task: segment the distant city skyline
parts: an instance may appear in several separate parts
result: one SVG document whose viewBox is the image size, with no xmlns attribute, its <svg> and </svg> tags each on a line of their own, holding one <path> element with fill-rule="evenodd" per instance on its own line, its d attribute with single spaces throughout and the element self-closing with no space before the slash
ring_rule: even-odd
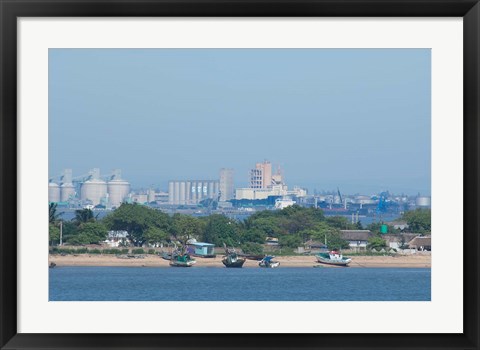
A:
<svg viewBox="0 0 480 350">
<path fill-rule="evenodd" d="M 196 178 L 218 180 L 221 167 L 234 169 L 234 187 L 248 187 L 250 169 L 258 162 L 269 160 L 275 170 L 277 165 L 282 167 L 285 180 L 289 187 L 298 186 L 313 190 L 333 190 L 337 188 L 346 193 L 372 194 L 387 190 L 394 193 L 431 195 L 431 53 L 429 49 L 49 49 L 49 177 L 56 177 L 66 168 L 73 168 L 73 177 L 83 175 L 93 168 L 100 168 L 103 175 L 111 173 L 113 169 L 122 169 L 122 177 L 130 182 L 133 188 L 152 187 L 168 190 L 168 180 Z"/>
</svg>

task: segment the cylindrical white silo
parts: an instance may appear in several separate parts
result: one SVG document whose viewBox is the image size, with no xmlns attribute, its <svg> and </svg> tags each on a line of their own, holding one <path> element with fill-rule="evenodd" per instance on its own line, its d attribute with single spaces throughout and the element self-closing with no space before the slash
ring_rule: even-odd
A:
<svg viewBox="0 0 480 350">
<path fill-rule="evenodd" d="M 109 198 L 108 202 L 109 206 L 119 207 L 124 201 L 128 196 L 130 192 L 130 186 L 129 182 L 119 179 L 114 179 L 108 182 L 107 187 Z"/>
<path fill-rule="evenodd" d="M 75 197 L 75 188 L 73 184 L 71 183 L 63 183 L 61 186 L 61 201 L 63 202 L 67 202 Z"/>
<path fill-rule="evenodd" d="M 51 182 L 48 185 L 48 201 L 51 202 L 60 202 L 60 188 L 58 184 Z"/>
<path fill-rule="evenodd" d="M 208 198 L 214 198 L 214 181 L 208 181 L 208 188 L 207 192 L 208 194 Z"/>
<path fill-rule="evenodd" d="M 416 206 L 419 207 L 430 207 L 431 205 L 431 198 L 429 197 L 424 196 L 420 196 L 416 198 Z"/>
<path fill-rule="evenodd" d="M 169 181 L 169 186 L 168 193 L 169 197 L 168 202 L 169 204 L 173 204 L 174 202 L 174 183 L 173 181 Z"/>
<path fill-rule="evenodd" d="M 190 204 L 191 204 L 191 196 L 192 192 L 191 191 L 191 181 L 187 181 L 186 184 L 186 191 L 185 196 L 186 196 L 185 200 L 187 205 Z"/>
<path fill-rule="evenodd" d="M 155 191 L 153 189 L 149 189 L 147 193 L 147 199 L 148 203 L 156 202 L 155 201 Z"/>
<path fill-rule="evenodd" d="M 106 196 L 107 192 L 107 184 L 105 181 L 98 179 L 92 179 L 83 183 L 81 187 L 81 201 L 90 201 L 93 206 L 100 204 L 102 199 Z"/>
<path fill-rule="evenodd" d="M 180 183 L 177 181 L 175 181 L 174 190 L 174 204 L 177 204 L 178 206 L 180 199 Z"/>
<path fill-rule="evenodd" d="M 203 200 L 203 183 L 201 181 L 197 181 L 197 203 L 198 203 Z"/>
<path fill-rule="evenodd" d="M 181 181 L 180 183 L 180 187 L 179 192 L 180 190 L 179 199 L 179 204 L 183 204 L 182 205 L 186 204 L 186 186 L 186 182 L 185 181 Z"/>
<path fill-rule="evenodd" d="M 196 181 L 192 181 L 191 184 L 191 204 L 196 204 L 197 202 L 197 183 Z"/>
<path fill-rule="evenodd" d="M 214 186 L 214 197 L 217 198 L 218 198 L 220 191 L 220 185 L 218 181 L 215 181 Z"/>
</svg>

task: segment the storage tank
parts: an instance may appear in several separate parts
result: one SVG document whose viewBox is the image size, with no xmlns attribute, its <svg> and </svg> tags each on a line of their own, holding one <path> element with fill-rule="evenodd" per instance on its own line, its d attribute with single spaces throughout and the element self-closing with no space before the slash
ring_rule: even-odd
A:
<svg viewBox="0 0 480 350">
<path fill-rule="evenodd" d="M 181 181 L 180 184 L 179 193 L 180 191 L 179 198 L 179 204 L 183 205 L 186 204 L 186 183 L 185 181 Z"/>
<path fill-rule="evenodd" d="M 61 190 L 61 201 L 63 202 L 67 202 L 73 198 L 75 197 L 75 188 L 73 184 L 71 183 L 63 183 L 60 188 Z"/>
<path fill-rule="evenodd" d="M 127 198 L 130 191 L 130 183 L 124 180 L 115 178 L 109 181 L 107 185 L 108 194 L 109 198 L 109 206 L 113 206 L 118 207 L 124 202 L 125 198 Z"/>
<path fill-rule="evenodd" d="M 50 182 L 48 186 L 48 201 L 51 202 L 60 202 L 60 187 L 57 183 L 51 182 Z"/>
<path fill-rule="evenodd" d="M 98 179 L 90 179 L 83 183 L 81 187 L 81 201 L 90 201 L 92 205 L 96 206 L 101 203 L 101 199 L 105 197 L 107 193 L 107 184 L 105 181 Z"/>
<path fill-rule="evenodd" d="M 420 196 L 416 198 L 416 206 L 419 207 L 430 207 L 431 205 L 431 198 L 429 197 L 424 196 Z"/>
<path fill-rule="evenodd" d="M 169 198 L 168 200 L 169 204 L 173 204 L 174 202 L 174 183 L 173 181 L 169 181 L 169 187 L 168 192 Z"/>
<path fill-rule="evenodd" d="M 153 189 L 149 189 L 148 192 L 147 200 L 149 204 L 150 203 L 155 202 L 155 191 Z"/>
</svg>

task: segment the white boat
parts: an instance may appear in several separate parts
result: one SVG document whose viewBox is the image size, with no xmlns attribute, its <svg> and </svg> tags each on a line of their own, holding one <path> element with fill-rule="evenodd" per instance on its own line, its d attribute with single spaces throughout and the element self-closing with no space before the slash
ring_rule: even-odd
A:
<svg viewBox="0 0 480 350">
<path fill-rule="evenodd" d="M 350 263 L 352 259 L 348 257 L 343 257 L 343 255 L 335 250 L 333 250 L 327 253 L 319 253 L 316 257 L 318 262 L 320 263 L 333 265 L 342 266 L 346 266 Z"/>
<path fill-rule="evenodd" d="M 275 268 L 279 266 L 280 266 L 280 262 L 271 260 L 276 256 L 266 256 L 259 262 L 259 266 L 265 268 Z"/>
</svg>

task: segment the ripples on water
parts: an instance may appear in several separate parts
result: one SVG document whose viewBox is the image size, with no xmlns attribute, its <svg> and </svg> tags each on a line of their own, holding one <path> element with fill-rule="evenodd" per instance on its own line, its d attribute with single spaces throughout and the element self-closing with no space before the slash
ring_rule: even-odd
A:
<svg viewBox="0 0 480 350">
<path fill-rule="evenodd" d="M 431 276 L 430 269 L 396 268 L 286 268 L 271 269 L 251 268 L 234 269 L 220 268 L 160 268 L 138 267 L 59 267 L 49 270 L 49 300 L 54 301 L 431 301 Z"/>
</svg>

